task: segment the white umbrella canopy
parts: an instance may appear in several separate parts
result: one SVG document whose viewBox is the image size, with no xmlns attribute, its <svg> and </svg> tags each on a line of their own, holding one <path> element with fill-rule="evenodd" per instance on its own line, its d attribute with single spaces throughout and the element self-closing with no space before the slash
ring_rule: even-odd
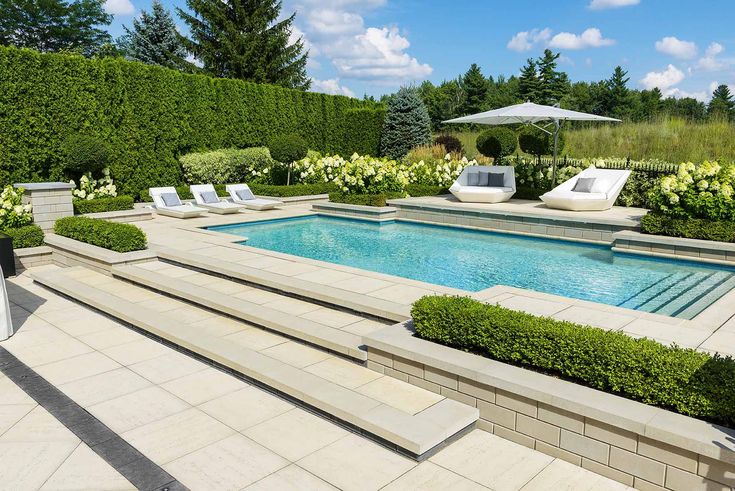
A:
<svg viewBox="0 0 735 491">
<path fill-rule="evenodd" d="M 621 120 L 582 112 L 568 110 L 553 106 L 542 105 L 527 102 L 521 104 L 513 105 L 498 109 L 452 119 L 444 121 L 444 123 L 467 123 L 493 125 L 518 124 L 530 124 L 539 128 L 543 131 L 554 136 L 554 147 L 552 177 L 552 186 L 555 185 L 558 135 L 562 121 L 622 122 Z M 554 126 L 553 132 L 536 124 L 550 121 Z"/>
</svg>

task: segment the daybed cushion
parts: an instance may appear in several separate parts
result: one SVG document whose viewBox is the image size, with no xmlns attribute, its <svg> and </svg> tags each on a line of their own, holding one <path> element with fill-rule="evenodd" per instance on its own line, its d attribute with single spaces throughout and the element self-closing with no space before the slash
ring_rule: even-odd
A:
<svg viewBox="0 0 735 491">
<path fill-rule="evenodd" d="M 172 207 L 181 206 L 182 203 L 176 193 L 162 193 L 160 196 L 166 207 Z"/>
<path fill-rule="evenodd" d="M 236 191 L 236 195 L 240 200 L 247 201 L 255 199 L 255 197 L 250 189 L 242 189 Z"/>
<path fill-rule="evenodd" d="M 491 187 L 500 188 L 504 187 L 504 177 L 505 177 L 504 173 L 493 172 L 489 172 L 488 179 L 489 177 L 487 186 Z"/>
<path fill-rule="evenodd" d="M 462 186 L 462 191 L 476 193 L 476 192 L 489 194 L 496 193 L 504 193 L 513 192 L 513 188 L 507 187 L 501 187 L 479 186 Z"/>
<path fill-rule="evenodd" d="M 608 196 L 604 193 L 586 192 L 564 191 L 551 191 L 545 194 L 551 198 L 558 199 L 583 200 L 606 200 Z"/>
<path fill-rule="evenodd" d="M 572 190 L 573 192 L 582 193 L 592 193 L 596 178 L 588 178 L 580 177 L 575 184 L 574 188 Z"/>
<path fill-rule="evenodd" d="M 489 176 L 490 172 L 481 170 L 479 172 L 479 180 L 478 185 L 481 186 L 488 186 L 489 180 Z"/>
<path fill-rule="evenodd" d="M 203 202 L 207 204 L 212 204 L 220 202 L 219 198 L 216 192 L 214 191 L 206 191 L 200 193 L 200 196 Z"/>
<path fill-rule="evenodd" d="M 480 173 L 478 172 L 469 172 L 467 175 L 468 182 L 467 186 L 480 186 Z"/>
</svg>

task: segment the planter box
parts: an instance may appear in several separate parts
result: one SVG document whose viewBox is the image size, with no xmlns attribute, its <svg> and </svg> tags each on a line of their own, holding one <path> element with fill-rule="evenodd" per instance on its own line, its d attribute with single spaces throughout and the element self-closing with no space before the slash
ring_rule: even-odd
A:
<svg viewBox="0 0 735 491">
<path fill-rule="evenodd" d="M 61 266 L 84 266 L 111 276 L 111 270 L 114 265 L 131 264 L 153 260 L 157 257 L 156 253 L 148 249 L 139 251 L 120 253 L 58 235 L 48 233 L 45 237 L 45 243 L 52 251 L 52 261 Z"/>
<path fill-rule="evenodd" d="M 13 250 L 13 238 L 3 233 L 0 233 L 0 267 L 5 278 L 16 275 L 15 260 Z"/>
<path fill-rule="evenodd" d="M 377 221 L 386 221 L 395 219 L 396 215 L 397 209 L 389 206 L 382 207 L 378 207 L 340 203 L 325 202 L 312 205 L 312 210 L 323 215 L 328 215 L 358 218 Z"/>
<path fill-rule="evenodd" d="M 478 408 L 481 416 L 478 426 L 499 436 L 570 462 L 639 489 L 702 490 L 729 489 L 735 485 L 735 430 L 726 428 L 552 377 L 416 338 L 409 324 L 397 324 L 363 337 L 368 350 L 368 366 L 372 369 L 442 394 Z"/>
</svg>

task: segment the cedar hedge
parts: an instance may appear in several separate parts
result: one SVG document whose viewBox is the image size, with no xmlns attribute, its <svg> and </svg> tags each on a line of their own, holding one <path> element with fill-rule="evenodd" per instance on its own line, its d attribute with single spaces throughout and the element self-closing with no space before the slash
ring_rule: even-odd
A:
<svg viewBox="0 0 735 491">
<path fill-rule="evenodd" d="M 130 210 L 134 208 L 134 199 L 130 196 L 120 195 L 120 196 L 105 198 L 100 198 L 89 200 L 76 199 L 73 201 L 74 213 L 79 214 L 96 213 L 113 211 Z"/>
<path fill-rule="evenodd" d="M 60 218 L 54 225 L 54 232 L 58 235 L 66 237 L 100 247 L 122 253 L 147 249 L 147 237 L 141 229 L 131 224 L 120 223 L 80 216 Z"/>
<path fill-rule="evenodd" d="M 389 199 L 403 198 L 405 194 L 400 192 L 373 194 L 353 194 L 337 192 L 329 194 L 329 202 L 366 206 L 383 207 L 387 205 L 386 201 Z"/>
<path fill-rule="evenodd" d="M 262 146 L 277 134 L 299 134 L 311 149 L 330 154 L 379 154 L 376 139 L 382 120 L 377 114 L 349 110 L 381 108 L 377 103 L 350 98 L 302 91 L 232 79 L 219 79 L 111 57 L 92 59 L 76 56 L 0 46 L 0 147 L 5 158 L 0 159 L 0 182 L 24 182 L 44 180 L 64 180 L 63 142 L 75 133 L 107 142 L 109 146 L 109 166 L 120 193 L 133 195 L 148 187 L 184 183 L 177 156 L 198 150 Z"/>
<path fill-rule="evenodd" d="M 12 238 L 13 244 L 13 248 L 16 249 L 35 247 L 43 245 L 44 239 L 44 234 L 41 228 L 38 225 L 32 224 L 14 228 L 9 228 L 1 231 Z"/>
<path fill-rule="evenodd" d="M 445 194 L 449 194 L 449 188 L 442 186 L 435 185 L 415 184 L 409 184 L 405 186 L 405 190 L 408 195 L 412 197 L 433 196 Z"/>
<path fill-rule="evenodd" d="M 480 302 L 467 297 L 426 296 L 418 300 L 412 307 L 412 317 L 419 337 L 457 348 L 474 352 L 493 359 L 541 371 L 648 404 L 674 410 L 683 414 L 735 427 L 735 359 L 667 345 L 648 339 L 636 339 L 618 331 L 610 331 L 534 315 Z"/>
<path fill-rule="evenodd" d="M 676 218 L 650 212 L 641 219 L 641 229 L 643 233 L 657 235 L 726 242 L 735 242 L 735 222 L 729 221 L 694 218 Z"/>
<path fill-rule="evenodd" d="M 338 189 L 336 185 L 332 183 L 302 184 L 282 185 L 273 185 L 254 183 L 247 184 L 253 193 L 260 196 L 279 197 L 313 196 L 313 195 L 328 194 Z M 193 196 L 188 186 L 177 186 L 176 190 L 181 199 L 193 199 Z M 229 197 L 229 193 L 226 192 L 226 185 L 222 184 L 214 184 L 215 190 L 220 197 Z"/>
</svg>

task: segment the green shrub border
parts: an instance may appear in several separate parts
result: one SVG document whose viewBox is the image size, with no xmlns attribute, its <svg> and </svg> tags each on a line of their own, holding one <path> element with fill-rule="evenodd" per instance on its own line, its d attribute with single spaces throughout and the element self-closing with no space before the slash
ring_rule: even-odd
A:
<svg viewBox="0 0 735 491">
<path fill-rule="evenodd" d="M 725 242 L 735 242 L 735 222 L 719 220 L 713 220 L 698 218 L 679 218 L 671 217 L 656 213 L 650 212 L 641 219 L 641 229 L 643 233 L 647 234 Z"/>
<path fill-rule="evenodd" d="M 435 185 L 413 184 L 409 184 L 405 186 L 405 190 L 408 195 L 412 197 L 433 196 L 445 194 L 449 194 L 449 188 L 442 186 Z"/>
<path fill-rule="evenodd" d="M 331 183 L 309 184 L 294 184 L 289 186 L 283 185 L 272 185 L 252 183 L 249 186 L 254 195 L 274 197 L 287 197 L 310 196 L 328 194 L 337 190 L 337 186 Z M 176 190 L 181 199 L 193 199 L 193 196 L 188 186 L 177 186 Z M 219 197 L 229 197 L 229 193 L 226 192 L 226 185 L 223 184 L 213 185 Z"/>
<path fill-rule="evenodd" d="M 130 210 L 134 208 L 134 200 L 131 196 L 121 195 L 115 197 L 99 198 L 90 200 L 76 199 L 73 200 L 74 212 L 76 214 L 83 214 L 115 211 Z"/>
<path fill-rule="evenodd" d="M 36 223 L 15 228 L 8 228 L 1 231 L 13 239 L 13 248 L 18 249 L 42 246 L 44 242 L 44 232 Z"/>
<path fill-rule="evenodd" d="M 143 250 L 147 248 L 147 237 L 141 229 L 131 224 L 120 223 L 80 216 L 60 218 L 54 225 L 54 232 L 58 235 L 62 236 L 121 253 Z"/>
<path fill-rule="evenodd" d="M 735 427 L 735 359 L 667 345 L 645 338 L 635 339 L 619 331 L 612 331 L 534 315 L 480 302 L 467 297 L 427 296 L 418 300 L 412 307 L 412 315 L 417 335 L 422 338 L 460 349 L 469 351 L 500 361 L 530 368 L 587 385 L 593 388 L 731 427 Z"/>
</svg>

